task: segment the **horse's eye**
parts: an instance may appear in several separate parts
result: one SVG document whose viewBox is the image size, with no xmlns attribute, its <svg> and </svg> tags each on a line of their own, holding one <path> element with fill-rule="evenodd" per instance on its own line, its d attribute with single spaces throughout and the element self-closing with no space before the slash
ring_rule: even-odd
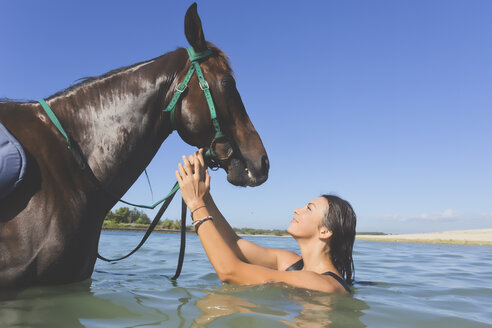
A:
<svg viewBox="0 0 492 328">
<path fill-rule="evenodd" d="M 221 79 L 221 84 L 224 88 L 233 87 L 235 85 L 235 81 L 233 79 L 227 78 L 222 80 Z"/>
</svg>

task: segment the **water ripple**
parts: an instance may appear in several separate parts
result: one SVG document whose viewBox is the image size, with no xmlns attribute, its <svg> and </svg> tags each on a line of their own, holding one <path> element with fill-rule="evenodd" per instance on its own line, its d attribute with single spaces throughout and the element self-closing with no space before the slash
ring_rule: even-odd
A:
<svg viewBox="0 0 492 328">
<path fill-rule="evenodd" d="M 186 256 L 181 277 L 176 282 L 169 279 L 174 273 L 179 251 L 179 234 L 154 234 L 141 250 L 128 259 L 112 264 L 98 261 L 92 279 L 80 283 L 54 287 L 39 287 L 26 290 L 16 296 L 0 301 L 0 326 L 95 327 L 137 327 L 146 326 L 171 327 L 383 327 L 492 327 L 492 277 L 490 270 L 492 247 L 356 241 L 354 252 L 356 275 L 353 295 L 333 295 L 276 284 L 247 287 L 222 284 L 210 264 L 196 236 L 188 234 Z M 114 257 L 123 255 L 140 241 L 141 233 L 102 233 L 100 248 L 104 256 Z M 297 244 L 291 238 L 247 237 L 264 246 L 298 251 Z"/>
</svg>

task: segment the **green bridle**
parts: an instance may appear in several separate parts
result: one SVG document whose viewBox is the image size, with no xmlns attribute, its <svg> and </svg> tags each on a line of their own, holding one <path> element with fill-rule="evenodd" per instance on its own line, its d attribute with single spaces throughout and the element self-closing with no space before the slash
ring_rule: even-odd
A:
<svg viewBox="0 0 492 328">
<path fill-rule="evenodd" d="M 227 137 L 221 131 L 212 97 L 209 89 L 209 85 L 205 79 L 199 64 L 200 60 L 208 57 L 214 53 L 209 49 L 199 53 L 195 53 L 192 47 L 186 48 L 189 56 L 189 59 L 192 64 L 189 69 L 184 80 L 176 87 L 175 92 L 169 104 L 163 111 L 170 113 L 171 126 L 176 130 L 175 115 L 175 111 L 176 105 L 181 95 L 186 89 L 193 74 L 196 70 L 200 87 L 203 91 L 209 108 L 213 126 L 215 130 L 215 135 L 208 150 L 205 155 L 208 165 L 214 168 L 219 168 L 220 164 L 217 160 L 226 160 L 231 157 L 233 150 Z M 73 147 L 70 136 L 66 133 L 56 116 L 44 99 L 38 101 L 52 122 L 66 140 L 68 146 L 81 169 L 89 171 L 92 180 L 103 190 L 114 197 L 114 194 L 102 186 L 85 159 L 83 155 L 78 147 Z M 131 255 L 141 247 L 159 221 L 162 215 L 167 208 L 179 187 L 178 183 L 176 183 L 169 194 L 164 198 L 150 206 L 130 203 L 123 200 L 119 200 L 126 204 L 141 208 L 153 209 L 162 202 L 165 202 L 157 214 L 149 228 L 139 244 L 133 251 L 126 255 L 117 259 L 107 259 L 97 253 L 98 258 L 110 262 L 121 260 Z M 182 200 L 181 233 L 181 243 L 178 264 L 175 275 L 170 279 L 175 280 L 180 276 L 184 255 L 184 251 L 186 226 L 186 204 Z M 219 139 L 223 140 L 230 145 L 224 157 L 218 157 L 214 149 Z"/>
<path fill-rule="evenodd" d="M 175 88 L 175 92 L 170 102 L 163 112 L 170 112 L 170 119 L 173 130 L 177 130 L 175 119 L 175 113 L 176 105 L 182 95 L 188 86 L 188 84 L 194 73 L 196 71 L 200 87 L 204 93 L 209 109 L 213 126 L 215 130 L 215 135 L 210 146 L 205 155 L 208 159 L 213 159 L 217 158 L 217 154 L 214 149 L 217 140 L 227 138 L 220 128 L 219 122 L 218 122 L 215 108 L 208 82 L 205 80 L 202 69 L 200 67 L 200 60 L 208 57 L 212 55 L 213 51 L 209 49 L 202 52 L 196 53 L 192 47 L 186 48 L 191 64 L 189 69 L 183 81 Z M 232 155 L 232 147 L 230 150 L 222 160 L 227 159 Z"/>
</svg>

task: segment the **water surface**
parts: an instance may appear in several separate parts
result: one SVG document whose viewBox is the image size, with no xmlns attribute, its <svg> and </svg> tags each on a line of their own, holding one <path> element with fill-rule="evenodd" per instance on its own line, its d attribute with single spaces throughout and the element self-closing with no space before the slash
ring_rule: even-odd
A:
<svg viewBox="0 0 492 328">
<path fill-rule="evenodd" d="M 0 327 L 293 327 L 492 327 L 492 246 L 444 245 L 363 241 L 356 241 L 354 252 L 357 282 L 352 295 L 332 295 L 280 285 L 268 285 L 245 287 L 222 284 L 213 270 L 196 235 L 188 234 L 185 260 L 181 276 L 176 283 L 168 279 L 174 274 L 179 250 L 179 234 L 153 234 L 144 247 L 130 258 L 114 264 L 98 261 L 92 279 L 79 283 L 55 287 L 41 287 L 31 288 L 0 302 Z M 100 244 L 101 255 L 108 257 L 117 257 L 123 255 L 139 242 L 142 233 L 103 232 Z M 292 238 L 272 237 L 246 237 L 263 246 L 298 251 L 297 244 Z"/>
</svg>

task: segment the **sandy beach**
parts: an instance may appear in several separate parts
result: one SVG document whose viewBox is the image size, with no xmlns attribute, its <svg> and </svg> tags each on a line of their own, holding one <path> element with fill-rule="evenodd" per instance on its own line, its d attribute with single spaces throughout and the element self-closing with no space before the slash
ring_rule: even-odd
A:
<svg viewBox="0 0 492 328">
<path fill-rule="evenodd" d="M 476 230 L 449 231 L 430 233 L 408 234 L 380 235 L 357 235 L 355 239 L 360 240 L 384 241 L 403 242 L 434 243 L 445 244 L 459 244 L 482 245 L 492 245 L 492 229 L 480 229 Z"/>
</svg>

